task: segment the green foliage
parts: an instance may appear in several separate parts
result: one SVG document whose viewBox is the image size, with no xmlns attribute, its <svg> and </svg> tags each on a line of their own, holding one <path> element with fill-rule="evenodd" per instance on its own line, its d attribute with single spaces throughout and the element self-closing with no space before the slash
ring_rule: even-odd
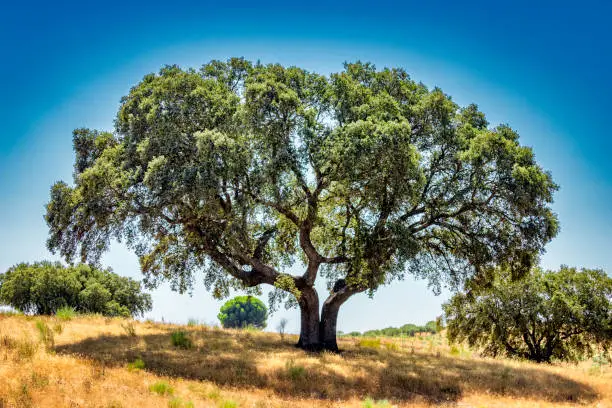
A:
<svg viewBox="0 0 612 408">
<path fill-rule="evenodd" d="M 49 226 L 48 248 L 66 258 L 98 262 L 113 238 L 122 240 L 137 252 L 147 285 L 153 286 L 166 279 L 181 293 L 192 288 L 195 271 L 203 271 L 205 285 L 217 297 L 227 296 L 232 289 L 254 288 L 262 284 L 273 285 L 272 304 L 283 301 L 312 310 L 315 281 L 321 276 L 328 281 L 331 318 L 323 318 L 323 324 L 335 324 L 337 308 L 355 293 L 370 292 L 410 273 L 428 279 L 436 292 L 444 283 L 459 288 L 467 279 L 475 285 L 487 285 L 495 265 L 505 265 L 517 276 L 527 273 L 544 246 L 557 234 L 558 222 L 550 207 L 557 187 L 549 173 L 539 166 L 531 149 L 519 144 L 519 135 L 507 125 L 491 127 L 476 105 L 461 107 L 438 88 L 430 89 L 412 79 L 402 68 L 377 70 L 371 63 L 346 63 L 342 71 L 327 76 L 277 64 L 264 65 L 234 58 L 227 61 L 213 61 L 198 70 L 168 66 L 143 78 L 122 98 L 112 133 L 85 129 L 74 130 L 75 167 L 72 183 L 58 182 L 52 188 L 45 218 Z M 294 276 L 280 272 L 300 262 L 309 265 L 305 275 Z M 105 292 L 93 287 L 89 296 L 94 305 L 105 298 Z"/>
<path fill-rule="evenodd" d="M 218 404 L 218 407 L 221 408 L 238 408 L 239 404 L 236 402 L 232 400 L 224 400 Z"/>
<path fill-rule="evenodd" d="M 591 355 L 601 346 L 607 351 L 612 344 L 612 279 L 600 270 L 577 269 L 564 266 L 557 272 L 534 269 L 530 275 L 521 280 L 515 281 L 507 274 L 499 273 L 500 277 L 490 287 L 467 293 L 460 293 L 452 297 L 444 306 L 448 327 L 448 337 L 451 342 L 467 341 L 472 346 L 483 347 L 483 354 L 515 356 L 541 362 L 549 362 L 553 359 L 573 361 Z"/>
<path fill-rule="evenodd" d="M 306 375 L 306 368 L 303 366 L 295 363 L 294 359 L 289 359 L 285 365 L 286 372 L 289 378 L 293 381 L 300 381 L 304 379 Z"/>
<path fill-rule="evenodd" d="M 166 395 L 170 396 L 174 394 L 174 388 L 166 382 L 160 381 L 150 385 L 149 389 L 150 391 L 162 396 L 166 396 Z"/>
<path fill-rule="evenodd" d="M 168 403 L 168 407 L 171 408 L 194 408 L 194 406 L 193 402 L 189 401 L 183 401 L 181 398 L 177 397 L 173 397 Z"/>
<path fill-rule="evenodd" d="M 140 358 L 136 358 L 132 363 L 128 363 L 127 366 L 128 370 L 131 371 L 135 371 L 144 369 L 145 367 L 146 366 L 144 361 Z"/>
<path fill-rule="evenodd" d="M 55 314 L 57 318 L 63 321 L 69 321 L 76 317 L 76 313 L 73 307 L 65 306 L 56 310 Z"/>
<path fill-rule="evenodd" d="M 251 326 L 261 329 L 266 327 L 267 311 L 265 304 L 255 297 L 249 296 L 238 296 L 226 302 L 221 308 L 218 317 L 224 328 L 244 328 Z"/>
<path fill-rule="evenodd" d="M 412 337 L 419 333 L 423 333 L 436 334 L 440 329 L 439 324 L 435 321 L 431 321 L 422 326 L 409 323 L 398 328 L 396 327 L 389 327 L 381 329 L 376 329 L 365 331 L 363 334 L 356 331 L 347 334 L 347 336 L 358 337 L 356 336 L 375 337 L 402 337 L 407 336 Z"/>
<path fill-rule="evenodd" d="M 53 331 L 45 322 L 41 320 L 36 320 L 36 327 L 39 333 L 40 340 L 44 345 L 46 350 L 48 351 L 53 349 L 55 345 L 54 335 Z"/>
<path fill-rule="evenodd" d="M 140 283 L 129 278 L 120 276 L 107 269 L 99 269 L 83 264 L 65 267 L 58 263 L 44 262 L 22 263 L 14 266 L 0 276 L 0 303 L 7 304 L 24 312 L 38 314 L 56 314 L 61 320 L 70 320 L 77 313 L 98 313 L 108 316 L 128 316 L 141 315 L 151 309 L 151 298 L 149 294 L 142 293 Z"/>
<path fill-rule="evenodd" d="M 190 349 L 192 346 L 192 342 L 188 335 L 185 331 L 179 330 L 178 330 L 171 333 L 171 342 L 174 347 L 185 349 Z"/>
<path fill-rule="evenodd" d="M 393 406 L 386 400 L 382 400 L 376 401 L 370 398 L 368 398 L 362 403 L 363 408 L 390 408 Z"/>
<path fill-rule="evenodd" d="M 381 345 L 381 340 L 377 338 L 364 338 L 359 340 L 358 345 L 360 348 L 373 349 L 379 349 Z"/>
</svg>

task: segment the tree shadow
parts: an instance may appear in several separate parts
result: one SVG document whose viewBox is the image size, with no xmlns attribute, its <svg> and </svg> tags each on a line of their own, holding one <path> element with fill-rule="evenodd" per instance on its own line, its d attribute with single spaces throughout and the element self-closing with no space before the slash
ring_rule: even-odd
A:
<svg viewBox="0 0 612 408">
<path fill-rule="evenodd" d="M 341 355 L 309 354 L 270 336 L 255 333 L 192 329 L 188 331 L 195 345 L 190 349 L 177 349 L 170 344 L 170 332 L 137 336 L 119 336 L 105 335 L 55 347 L 57 353 L 77 355 L 103 362 L 106 366 L 121 366 L 139 357 L 145 362 L 147 371 L 160 375 L 195 380 L 206 380 L 216 384 L 241 388 L 257 388 L 270 390 L 281 396 L 342 400 L 368 397 L 403 402 L 418 400 L 433 403 L 456 402 L 465 394 L 481 393 L 553 402 L 594 402 L 598 397 L 596 391 L 589 386 L 549 371 L 532 367 L 515 367 L 495 361 L 410 353 L 405 350 L 394 351 L 349 349 Z"/>
</svg>

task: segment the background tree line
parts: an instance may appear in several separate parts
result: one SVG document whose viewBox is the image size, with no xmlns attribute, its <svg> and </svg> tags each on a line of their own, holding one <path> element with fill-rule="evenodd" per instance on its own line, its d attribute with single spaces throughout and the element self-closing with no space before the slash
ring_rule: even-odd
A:
<svg viewBox="0 0 612 408">
<path fill-rule="evenodd" d="M 343 334 L 342 335 L 356 337 L 360 336 L 369 337 L 391 337 L 414 336 L 419 333 L 424 333 L 433 334 L 437 333 L 441 330 L 442 326 L 440 319 L 435 321 L 429 321 L 424 325 L 417 325 L 410 323 L 403 325 L 400 327 L 390 327 L 379 329 L 368 330 L 362 333 L 358 331 Z"/>
</svg>

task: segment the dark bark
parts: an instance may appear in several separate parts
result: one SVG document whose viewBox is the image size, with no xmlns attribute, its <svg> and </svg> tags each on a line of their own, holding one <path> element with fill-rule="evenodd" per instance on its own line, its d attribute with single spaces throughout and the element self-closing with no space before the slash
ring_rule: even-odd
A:
<svg viewBox="0 0 612 408">
<path fill-rule="evenodd" d="M 323 349 L 335 352 L 339 351 L 337 344 L 337 322 L 340 306 L 354 294 L 359 292 L 357 290 L 353 290 L 348 288 L 343 280 L 339 280 L 334 286 L 334 290 L 331 295 L 327 298 L 323 305 L 320 328 L 321 344 Z"/>
<path fill-rule="evenodd" d="M 301 323 L 300 336 L 296 346 L 305 350 L 314 351 L 321 350 L 320 333 L 319 304 L 318 295 L 315 288 L 309 287 L 301 288 L 301 294 L 298 300 L 301 316 Z"/>
<path fill-rule="evenodd" d="M 336 338 L 338 313 L 342 304 L 351 296 L 359 291 L 350 289 L 341 284 L 337 284 L 334 291 L 326 300 L 323 305 L 320 319 L 319 312 L 319 299 L 316 289 L 309 286 L 300 288 L 301 294 L 298 300 L 301 314 L 301 327 L 299 340 L 296 346 L 305 350 L 312 351 L 317 351 L 326 350 L 334 352 L 338 352 L 337 337 Z"/>
</svg>

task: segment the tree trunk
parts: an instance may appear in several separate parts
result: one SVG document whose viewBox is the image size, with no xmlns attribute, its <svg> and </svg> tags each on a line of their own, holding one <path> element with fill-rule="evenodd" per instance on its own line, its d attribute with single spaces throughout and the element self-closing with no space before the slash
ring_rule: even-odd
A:
<svg viewBox="0 0 612 408">
<path fill-rule="evenodd" d="M 339 351 L 337 344 L 337 320 L 340 307 L 349 297 L 358 292 L 359 291 L 348 289 L 348 288 L 343 280 L 339 280 L 334 287 L 334 291 L 332 293 L 326 300 L 323 305 L 322 311 L 320 332 L 321 338 L 321 345 L 323 349 L 335 352 Z"/>
<path fill-rule="evenodd" d="M 328 298 L 323 306 L 320 331 L 322 347 L 323 349 L 335 352 L 339 351 L 337 344 L 337 321 L 340 304 L 337 302 L 329 302 L 330 298 Z"/>
<path fill-rule="evenodd" d="M 296 347 L 311 351 L 321 351 L 319 308 L 319 299 L 316 289 L 309 287 L 301 288 L 301 294 L 298 300 L 301 314 L 301 323 L 300 336 Z"/>
</svg>

